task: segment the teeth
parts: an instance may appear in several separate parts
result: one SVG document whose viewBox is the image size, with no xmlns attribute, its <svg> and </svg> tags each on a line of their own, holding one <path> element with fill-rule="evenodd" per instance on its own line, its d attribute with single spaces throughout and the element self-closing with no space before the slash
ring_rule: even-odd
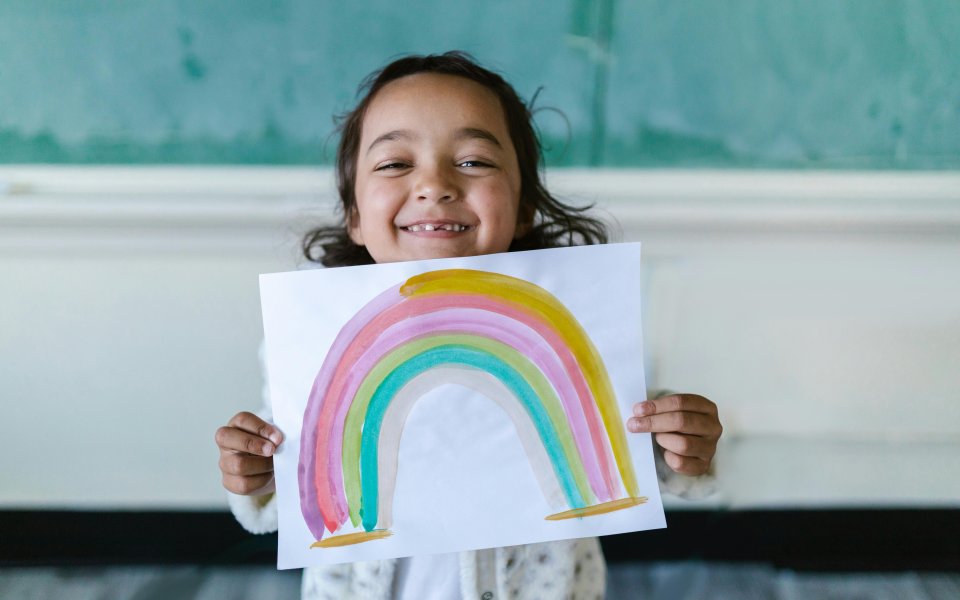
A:
<svg viewBox="0 0 960 600">
<path fill-rule="evenodd" d="M 455 232 L 461 232 L 467 229 L 467 225 L 455 224 L 431 224 L 428 223 L 424 224 L 411 225 L 406 228 L 409 231 L 413 232 L 441 230 Z"/>
</svg>

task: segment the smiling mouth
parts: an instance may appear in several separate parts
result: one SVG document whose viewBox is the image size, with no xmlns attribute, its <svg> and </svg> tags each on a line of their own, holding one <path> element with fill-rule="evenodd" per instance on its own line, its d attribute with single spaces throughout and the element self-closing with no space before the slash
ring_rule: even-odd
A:
<svg viewBox="0 0 960 600">
<path fill-rule="evenodd" d="M 402 230 L 415 233 L 422 232 L 452 232 L 457 233 L 467 231 L 473 229 L 473 226 L 458 223 L 438 222 L 435 223 L 425 222 L 418 223 L 400 227 Z"/>
</svg>

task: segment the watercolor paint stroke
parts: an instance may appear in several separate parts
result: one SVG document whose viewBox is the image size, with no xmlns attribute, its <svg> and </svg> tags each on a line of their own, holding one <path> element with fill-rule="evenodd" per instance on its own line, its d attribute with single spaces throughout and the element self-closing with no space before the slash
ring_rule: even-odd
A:
<svg viewBox="0 0 960 600">
<path fill-rule="evenodd" d="M 562 502 L 567 510 L 545 518 L 558 519 L 600 514 L 642 503 L 627 445 L 620 412 L 602 358 L 576 318 L 551 293 L 525 280 L 485 271 L 451 269 L 423 273 L 383 292 L 358 311 L 338 333 L 314 381 L 304 414 L 298 470 L 301 510 L 305 523 L 321 547 L 385 538 L 392 521 L 392 496 L 396 481 L 397 458 L 403 425 L 416 399 L 441 384 L 456 383 L 473 388 L 503 406 L 512 419 L 544 496 L 552 506 Z M 362 531 L 325 539 L 324 534 L 339 532 L 348 521 Z"/>
</svg>

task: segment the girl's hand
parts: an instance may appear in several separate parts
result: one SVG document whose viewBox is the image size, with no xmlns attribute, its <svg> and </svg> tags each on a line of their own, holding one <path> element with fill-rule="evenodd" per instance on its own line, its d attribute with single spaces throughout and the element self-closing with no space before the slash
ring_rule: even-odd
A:
<svg viewBox="0 0 960 600">
<path fill-rule="evenodd" d="M 272 457 L 277 447 L 283 440 L 282 434 L 277 428 L 249 412 L 240 412 L 232 418 L 226 426 L 218 429 L 215 436 L 215 440 L 220 450 L 219 466 L 222 473 L 222 484 L 228 491 L 241 495 L 260 496 L 274 491 L 275 487 L 273 461 Z"/>
<path fill-rule="evenodd" d="M 674 394 L 635 404 L 633 408 L 634 416 L 628 419 L 627 426 L 630 432 L 653 432 L 656 443 L 663 448 L 665 463 L 677 473 L 694 476 L 706 473 L 715 454 L 717 444 L 722 432 L 716 405 L 705 397 L 693 394 Z"/>
</svg>

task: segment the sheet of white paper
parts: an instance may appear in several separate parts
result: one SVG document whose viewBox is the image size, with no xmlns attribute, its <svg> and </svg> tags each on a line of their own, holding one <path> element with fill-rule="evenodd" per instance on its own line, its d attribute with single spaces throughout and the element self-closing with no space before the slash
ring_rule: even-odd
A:
<svg viewBox="0 0 960 600">
<path fill-rule="evenodd" d="M 648 434 L 628 434 L 624 425 L 634 403 L 645 398 L 640 313 L 640 244 L 618 244 L 262 275 L 260 281 L 268 374 L 275 421 L 287 438 L 275 456 L 279 517 L 278 569 L 457 551 L 635 531 L 666 527 Z M 425 273 L 443 289 L 412 286 L 403 296 L 400 285 Z M 600 374 L 583 369 L 584 355 L 592 344 L 600 360 Z M 562 324 L 564 311 L 578 323 L 589 340 Z M 583 509 L 574 518 L 546 519 L 574 508 Z M 604 368 L 613 394 L 600 394 Z M 512 289 L 504 277 L 522 280 Z"/>
</svg>

